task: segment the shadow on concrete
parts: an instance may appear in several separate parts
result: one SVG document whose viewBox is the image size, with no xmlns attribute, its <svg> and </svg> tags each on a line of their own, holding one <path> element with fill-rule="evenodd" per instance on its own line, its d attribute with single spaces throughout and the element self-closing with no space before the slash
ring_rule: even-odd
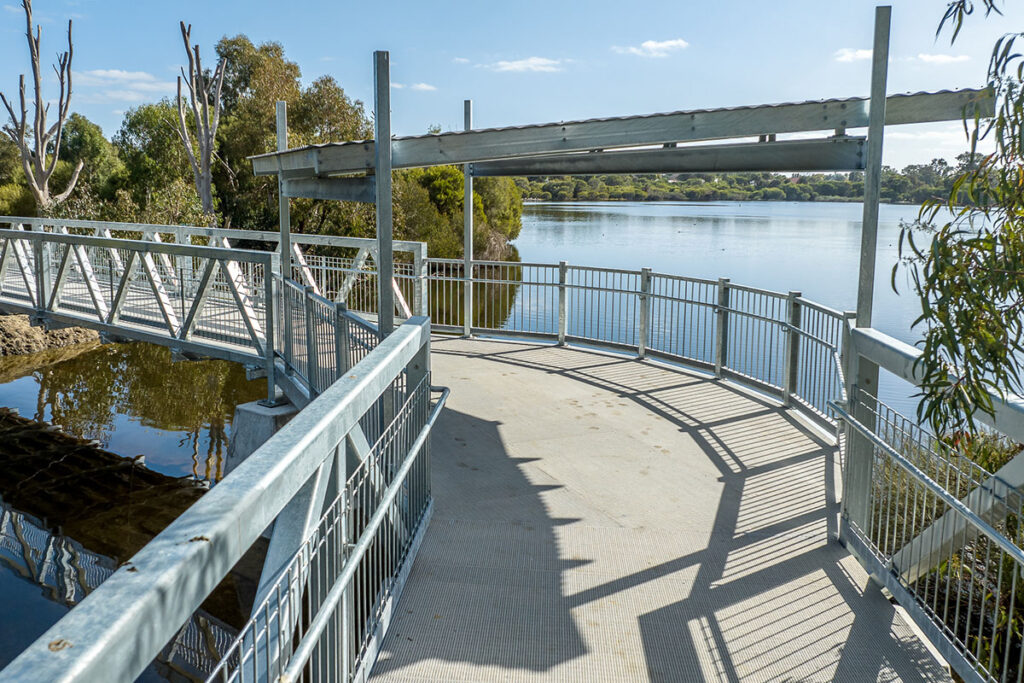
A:
<svg viewBox="0 0 1024 683">
<path fill-rule="evenodd" d="M 654 419 L 667 421 L 693 442 L 719 473 L 720 492 L 704 546 L 659 563 L 634 562 L 631 568 L 575 591 L 567 590 L 567 573 L 592 561 L 571 555 L 559 545 L 557 527 L 581 520 L 551 518 L 538 491 L 564 482 L 540 480 L 525 458 L 510 458 L 495 423 L 449 409 L 435 432 L 433 472 L 437 512 L 374 675 L 397 680 L 467 677 L 455 663 L 477 664 L 471 679 L 504 678 L 512 671 L 546 673 L 561 680 L 611 679 L 607 670 L 589 672 L 585 661 L 568 668 L 558 666 L 594 653 L 578 622 L 587 611 L 612 600 L 625 604 L 639 591 L 656 585 L 667 594 L 661 605 L 636 614 L 644 672 L 649 680 L 949 680 L 843 548 L 835 542 L 837 511 L 835 447 L 773 400 L 690 371 L 592 351 L 527 344 L 490 343 L 440 339 L 433 346 L 435 356 L 473 359 L 571 379 L 644 408 Z M 537 394 L 535 404 L 538 419 L 560 397 Z M 417 589 L 416 580 L 430 583 L 430 589 Z M 489 378 L 463 377 L 467 381 L 495 381 Z"/>
<path fill-rule="evenodd" d="M 580 563 L 561 559 L 553 528 L 577 520 L 550 518 L 538 494 L 552 486 L 532 482 L 522 469 L 523 460 L 510 457 L 498 432 L 498 424 L 447 408 L 437 422 L 431 444 L 432 483 L 435 502 L 434 516 L 398 608 L 399 612 L 374 670 L 375 676 L 406 668 L 419 659 L 468 662 L 483 666 L 544 671 L 563 661 L 584 655 L 586 649 L 570 613 L 571 601 L 566 597 L 561 578 L 564 571 Z M 550 647 L 536 648 L 538 642 L 550 643 Z M 429 590 L 416 590 L 429 582 Z"/>
</svg>

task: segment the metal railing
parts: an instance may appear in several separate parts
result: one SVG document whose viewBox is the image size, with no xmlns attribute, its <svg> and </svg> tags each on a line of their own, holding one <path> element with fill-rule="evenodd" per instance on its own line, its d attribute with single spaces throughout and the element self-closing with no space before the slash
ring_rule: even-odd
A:
<svg viewBox="0 0 1024 683">
<path fill-rule="evenodd" d="M 52 324 L 83 325 L 111 335 L 158 343 L 180 351 L 209 355 L 261 368 L 267 373 L 271 392 L 274 385 L 274 297 L 270 280 L 264 276 L 272 264 L 270 253 L 48 232 L 0 229 L 0 311 L 28 314 L 37 321 Z"/>
<path fill-rule="evenodd" d="M 845 408 L 837 408 L 847 426 L 872 443 L 871 484 L 868 490 L 868 518 L 859 522 L 846 517 L 846 539 L 867 568 L 886 585 L 961 676 L 968 680 L 1021 681 L 1024 676 L 1024 564 L 1024 497 L 1018 490 L 1003 486 L 982 516 L 963 501 L 970 501 L 970 493 L 992 487 L 992 474 L 871 395 L 858 391 L 856 401 L 870 412 L 869 425 L 856 419 Z"/>
<path fill-rule="evenodd" d="M 353 311 L 376 312 L 376 273 L 373 267 L 377 246 L 375 239 L 329 235 L 291 234 L 291 278 L 314 289 L 316 293 L 347 305 Z M 175 226 L 62 219 L 0 216 L 0 225 L 29 231 L 148 241 L 161 243 L 232 248 L 234 244 L 261 245 L 275 249 L 273 273 L 279 273 L 279 232 L 180 225 Z M 396 258 L 394 286 L 399 293 L 397 314 L 403 319 L 416 315 L 426 315 L 425 266 L 427 252 L 426 243 L 396 240 L 392 247 Z M 255 288 L 261 285 L 263 272 L 256 272 L 250 281 Z"/>
<path fill-rule="evenodd" d="M 474 308 L 468 322 L 472 333 L 549 339 L 561 343 L 574 342 L 632 351 L 641 357 L 652 356 L 705 369 L 772 394 L 830 428 L 835 425 L 827 404 L 841 393 L 841 379 L 836 358 L 843 353 L 844 321 L 851 316 L 810 301 L 795 292 L 782 293 L 735 284 L 724 278 L 716 281 L 653 272 L 649 269 L 629 270 L 553 264 L 475 261 L 472 280 Z M 461 260 L 427 258 L 429 303 L 433 330 L 460 334 L 467 327 L 463 309 L 463 289 L 467 284 Z"/>
<path fill-rule="evenodd" d="M 846 428 L 840 536 L 877 580 L 887 587 L 962 679 L 974 681 L 1024 681 L 1024 533 L 1023 456 L 1019 454 L 995 474 L 987 471 L 950 440 L 937 437 L 909 418 L 898 413 L 862 387 L 850 386 L 848 401 L 836 400 L 832 405 Z M 870 362 L 916 385 L 920 351 L 874 330 L 855 328 L 849 331 L 850 380 L 857 376 L 856 363 Z M 1024 435 L 1024 403 L 1018 396 L 996 397 L 996 417 L 979 414 L 977 419 L 1018 440 Z"/>
<path fill-rule="evenodd" d="M 293 560 L 278 577 L 217 674 L 229 680 L 267 680 L 266 673 L 285 671 L 299 678 L 308 667 L 349 665 L 352 672 L 371 661 L 430 513 L 429 458 L 425 449 L 430 430 L 447 396 L 446 390 L 431 406 L 429 378 L 429 322 L 415 317 L 390 335 L 240 465 L 15 659 L 2 673 L 11 680 L 88 681 L 132 680 L 150 663 L 258 537 L 285 510 L 299 501 L 310 486 L 324 494 L 308 496 L 308 501 L 333 501 L 310 533 L 295 534 Z M 344 658 L 328 664 L 327 656 Z"/>
<path fill-rule="evenodd" d="M 283 320 L 279 328 L 282 332 L 277 341 L 277 355 L 284 360 L 287 375 L 300 379 L 309 397 L 313 398 L 323 392 L 343 374 L 364 358 L 380 341 L 378 328 L 348 311 L 344 304 L 332 301 L 314 292 L 314 287 L 301 285 L 293 280 L 286 280 L 282 288 L 282 294 L 288 304 L 278 307 L 282 314 L 287 311 L 290 320 Z"/>
</svg>

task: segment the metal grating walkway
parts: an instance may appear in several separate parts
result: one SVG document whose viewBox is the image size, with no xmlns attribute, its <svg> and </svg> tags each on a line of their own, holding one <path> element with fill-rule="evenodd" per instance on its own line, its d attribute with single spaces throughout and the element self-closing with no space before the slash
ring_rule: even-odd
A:
<svg viewBox="0 0 1024 683">
<path fill-rule="evenodd" d="M 432 456 L 436 511 L 373 674 L 376 681 L 587 681 L 950 680 L 852 558 L 828 537 L 835 534 L 837 467 L 835 450 L 772 401 L 690 372 L 593 351 L 504 342 L 434 339 L 434 382 L 452 387 L 452 397 L 433 437 Z"/>
</svg>

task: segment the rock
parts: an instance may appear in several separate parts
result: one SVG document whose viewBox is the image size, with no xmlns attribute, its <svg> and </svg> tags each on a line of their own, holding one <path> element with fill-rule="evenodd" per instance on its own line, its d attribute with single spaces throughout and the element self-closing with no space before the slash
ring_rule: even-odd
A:
<svg viewBox="0 0 1024 683">
<path fill-rule="evenodd" d="M 0 356 L 18 355 L 32 353 L 50 349 L 55 349 L 98 340 L 99 336 L 96 331 L 80 328 L 69 328 L 50 330 L 30 325 L 27 315 L 0 315 Z"/>
</svg>

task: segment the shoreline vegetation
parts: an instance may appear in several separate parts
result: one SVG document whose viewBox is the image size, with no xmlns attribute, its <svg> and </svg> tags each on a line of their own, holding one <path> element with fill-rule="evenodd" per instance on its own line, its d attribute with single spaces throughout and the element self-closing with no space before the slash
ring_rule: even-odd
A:
<svg viewBox="0 0 1024 683">
<path fill-rule="evenodd" d="M 864 189 L 864 174 L 860 170 L 846 173 L 786 174 L 765 172 L 749 173 L 702 173 L 527 177 L 516 178 L 515 182 L 525 201 L 680 201 L 684 202 L 743 201 L 860 202 Z M 920 205 L 931 199 L 949 199 L 955 179 L 977 162 L 980 155 L 965 153 L 958 156 L 953 166 L 943 159 L 934 159 L 927 164 L 909 165 L 900 170 L 883 165 L 881 181 L 881 201 L 892 204 Z"/>
</svg>

